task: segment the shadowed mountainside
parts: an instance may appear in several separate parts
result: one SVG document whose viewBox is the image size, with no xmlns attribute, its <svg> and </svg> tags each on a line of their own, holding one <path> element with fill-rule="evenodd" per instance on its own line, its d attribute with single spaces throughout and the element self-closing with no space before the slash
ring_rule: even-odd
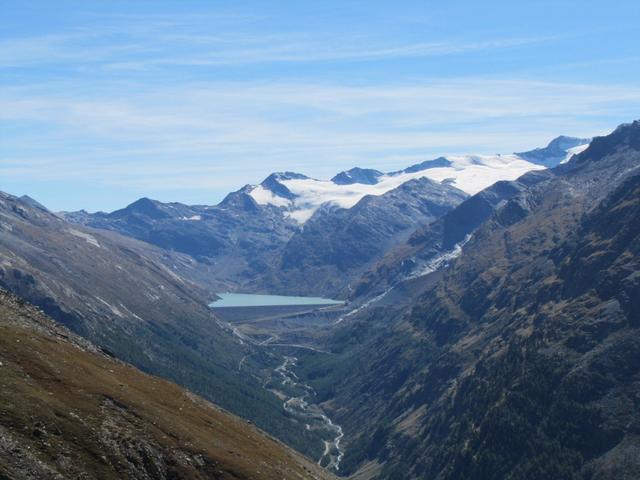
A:
<svg viewBox="0 0 640 480">
<path fill-rule="evenodd" d="M 640 388 L 640 122 L 622 126 L 607 137 L 596 138 L 588 150 L 553 171 L 551 177 L 525 189 L 502 205 L 471 237 L 462 252 L 410 308 L 398 310 L 390 306 L 367 310 L 339 327 L 331 340 L 336 356 L 302 360 L 299 374 L 313 383 L 334 418 L 344 426 L 347 452 L 343 465 L 347 473 L 360 471 L 362 478 L 416 478 L 452 479 L 470 478 L 523 480 L 533 478 L 576 479 L 633 479 L 640 473 Z M 432 274 L 418 281 L 431 282 Z"/>
<path fill-rule="evenodd" d="M 209 266 L 203 283 L 214 285 L 221 291 L 244 281 L 252 274 L 265 268 L 265 259 L 269 258 L 272 252 L 281 248 L 297 228 L 296 223 L 285 218 L 277 208 L 269 205 L 259 205 L 245 190 L 230 193 L 218 206 L 190 206 L 178 203 L 164 203 L 146 198 L 141 199 L 122 209 L 109 213 L 100 212 L 92 214 L 82 211 L 63 214 L 68 221 L 96 228 L 114 231 L 158 246 L 164 249 L 189 254 L 204 267 Z"/>
<path fill-rule="evenodd" d="M 500 181 L 464 201 L 433 222 L 419 228 L 403 243 L 392 249 L 380 259 L 355 283 L 352 294 L 353 298 L 371 297 L 382 293 L 406 279 L 410 279 L 432 269 L 435 270 L 435 266 L 439 260 L 454 252 L 479 227 L 500 207 L 508 200 L 520 194 L 530 187 L 549 178 L 552 174 L 548 169 L 529 173 L 515 181 Z"/>
<path fill-rule="evenodd" d="M 327 206 L 318 210 L 302 229 L 294 234 L 284 247 L 282 252 L 275 261 L 268 274 L 258 278 L 256 283 L 259 288 L 269 285 L 270 291 L 312 295 L 318 292 L 329 297 L 341 297 L 348 296 L 351 282 L 359 278 L 368 267 L 396 245 L 403 242 L 417 228 L 433 221 L 452 209 L 467 197 L 465 193 L 452 186 L 423 178 L 409 181 L 380 196 L 367 195 L 350 209 Z"/>
</svg>

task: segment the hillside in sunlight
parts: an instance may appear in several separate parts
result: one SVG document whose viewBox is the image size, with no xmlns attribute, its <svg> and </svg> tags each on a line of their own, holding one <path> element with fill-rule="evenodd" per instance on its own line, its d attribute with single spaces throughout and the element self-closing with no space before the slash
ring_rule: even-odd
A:
<svg viewBox="0 0 640 480">
<path fill-rule="evenodd" d="M 146 374 L 107 355 L 91 344 L 56 324 L 39 310 L 5 291 L 0 291 L 0 478 L 13 480 L 101 479 L 161 480 L 178 479 L 301 479 L 330 479 L 331 475 L 244 420 L 234 416 L 170 382 Z"/>
</svg>

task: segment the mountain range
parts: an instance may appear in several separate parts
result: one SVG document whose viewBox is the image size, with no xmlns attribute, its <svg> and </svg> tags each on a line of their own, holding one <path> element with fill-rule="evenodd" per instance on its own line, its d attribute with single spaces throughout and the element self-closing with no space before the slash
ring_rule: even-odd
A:
<svg viewBox="0 0 640 480">
<path fill-rule="evenodd" d="M 348 297 L 353 283 L 383 254 L 406 239 L 418 226 L 426 226 L 447 210 L 456 206 L 470 194 L 475 194 L 497 181 L 514 180 L 526 172 L 542 170 L 548 165 L 556 165 L 585 149 L 590 140 L 559 136 L 546 147 L 518 154 L 498 155 L 458 155 L 428 160 L 401 170 L 384 174 L 376 170 L 356 168 L 336 174 L 331 180 L 317 180 L 295 172 L 274 173 L 258 185 L 248 185 L 230 194 L 217 206 L 192 206 L 176 203 L 165 203 L 143 198 L 122 209 L 109 213 L 68 212 L 62 214 L 67 221 L 101 229 L 111 230 L 161 247 L 193 256 L 201 264 L 216 265 L 200 280 L 218 290 L 246 290 L 254 292 L 309 294 Z M 332 244 L 339 245 L 339 254 Z"/>
<path fill-rule="evenodd" d="M 292 425 L 275 394 L 262 388 L 264 364 L 246 361 L 244 376 L 235 373 L 238 362 L 252 349 L 251 345 L 241 345 L 223 328 L 207 306 L 215 295 L 188 278 L 198 278 L 199 265 L 191 257 L 106 230 L 99 230 L 69 223 L 41 207 L 7 194 L 0 194 L 0 285 L 37 306 L 57 321 L 86 338 L 113 356 L 131 363 L 142 370 L 171 380 L 184 386 L 234 413 L 250 419 L 263 429 L 308 453 L 314 434 Z"/>
<path fill-rule="evenodd" d="M 61 351 L 81 345 L 97 364 L 117 364 L 119 375 L 135 375 L 142 386 L 160 382 L 132 368 L 170 380 L 240 416 L 336 473 L 355 479 L 632 479 L 640 476 L 640 302 L 640 121 L 593 139 L 557 137 L 547 147 L 509 155 L 467 155 L 440 157 L 389 173 L 357 167 L 321 181 L 295 172 L 274 173 L 258 185 L 245 185 L 214 206 L 169 203 L 143 198 L 114 213 L 51 212 L 31 198 L 0 194 L 0 286 L 13 293 L 2 293 L 5 317 L 47 325 L 42 342 L 62 342 Z M 122 436 L 136 446 L 135 459 L 148 450 L 162 465 L 178 465 L 178 459 L 214 458 L 221 470 L 248 467 L 193 443 L 204 442 L 198 429 L 187 441 L 188 448 L 165 450 L 164 437 L 134 434 L 131 429 L 157 414 L 120 406 L 140 399 L 108 393 L 90 385 L 108 425 L 123 422 L 107 458 L 122 458 Z M 208 309 L 216 294 L 228 291 L 333 297 L 346 301 L 340 306 L 291 310 L 247 310 L 249 322 Z M 252 441 L 229 449 L 247 460 L 254 441 L 262 442 L 252 467 L 275 464 L 260 454 L 294 455 L 279 465 L 301 473 L 284 478 L 313 478 L 323 474 L 251 426 L 228 416 Z M 32 396 L 46 399 L 47 384 L 57 375 L 63 382 L 81 381 L 55 372 L 64 357 L 36 348 L 37 359 L 50 358 L 43 382 L 33 387 Z M 26 421 L 14 407 L 12 424 L 0 423 L 24 449 L 40 440 L 15 436 Z M 0 360 L 29 354 L 5 341 Z M 40 442 L 47 468 L 63 470 Z M 328 425 L 337 435 L 329 443 L 316 425 Z M 175 478 L 198 478 L 197 470 L 181 470 Z M 169 407 L 146 400 L 155 410 Z M 43 310 L 34 310 L 13 294 Z M 37 365 L 34 356 L 22 361 Z"/>
<path fill-rule="evenodd" d="M 596 478 L 601 479 L 635 478 L 640 471 L 639 440 L 640 314 L 640 122 L 622 126 L 609 136 L 594 139 L 588 150 L 542 175 L 522 177 L 518 182 L 494 186 L 462 205 L 411 238 L 403 251 L 393 253 L 396 262 L 447 243 L 447 226 L 454 232 L 462 211 L 476 204 L 488 212 L 479 226 L 459 232 L 448 244 L 474 231 L 447 267 L 410 280 L 422 284 L 410 300 L 395 301 L 412 293 L 397 283 L 400 295 L 391 294 L 341 323 L 325 343 L 332 346 L 335 355 L 304 360 L 300 375 L 311 380 L 328 409 L 351 437 L 343 469 L 359 478 L 412 478 L 462 479 Z M 381 267 L 377 273 L 387 275 L 388 270 Z"/>
</svg>

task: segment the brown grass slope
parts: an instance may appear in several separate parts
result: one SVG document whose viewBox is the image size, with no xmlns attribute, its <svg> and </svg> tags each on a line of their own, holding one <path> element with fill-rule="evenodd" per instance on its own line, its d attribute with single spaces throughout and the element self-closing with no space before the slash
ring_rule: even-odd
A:
<svg viewBox="0 0 640 480">
<path fill-rule="evenodd" d="M 259 365 L 254 362 L 257 356 L 250 356 L 244 364 L 242 376 L 237 373 L 237 365 L 252 347 L 241 344 L 218 325 L 206 302 L 212 297 L 204 290 L 187 279 L 187 270 L 197 268 L 189 257 L 114 233 L 72 224 L 45 210 L 14 196 L 0 192 L 0 286 L 41 308 L 54 319 L 112 354 L 144 371 L 173 381 L 244 418 L 250 419 L 261 428 L 308 454 L 320 454 L 322 446 L 303 426 L 287 417 L 278 398 L 263 388 Z"/>
<path fill-rule="evenodd" d="M 91 344 L 56 324 L 39 310 L 5 291 L 0 290 L 0 479 L 212 479 L 328 479 L 332 476 L 253 426 L 171 383 L 145 374 L 127 364 L 115 360 L 101 353 Z"/>
</svg>

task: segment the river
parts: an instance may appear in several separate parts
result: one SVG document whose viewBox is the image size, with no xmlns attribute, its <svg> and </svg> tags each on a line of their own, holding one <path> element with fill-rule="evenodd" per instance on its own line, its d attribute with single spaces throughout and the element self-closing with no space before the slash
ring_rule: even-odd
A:
<svg viewBox="0 0 640 480">
<path fill-rule="evenodd" d="M 274 370 L 281 378 L 281 383 L 285 390 L 286 399 L 283 404 L 284 409 L 289 413 L 305 420 L 307 429 L 316 429 L 326 431 L 328 439 L 324 440 L 324 450 L 317 463 L 326 469 L 338 471 L 340 464 L 345 452 L 340 444 L 344 434 L 341 426 L 334 423 L 317 404 L 312 401 L 316 394 L 312 387 L 302 382 L 292 370 L 297 361 L 297 357 L 285 356 L 282 364 Z M 296 392 L 291 394 L 286 392 Z"/>
</svg>

